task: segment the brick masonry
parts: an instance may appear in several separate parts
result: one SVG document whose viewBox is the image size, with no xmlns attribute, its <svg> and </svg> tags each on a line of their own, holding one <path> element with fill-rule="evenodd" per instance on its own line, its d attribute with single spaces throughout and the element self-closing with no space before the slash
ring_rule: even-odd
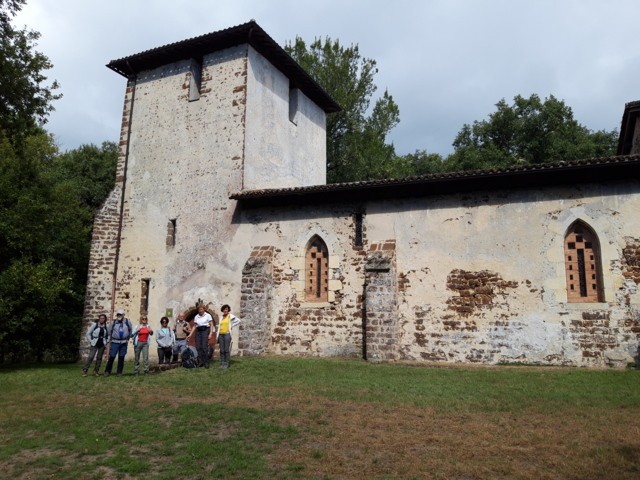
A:
<svg viewBox="0 0 640 480">
<path fill-rule="evenodd" d="M 397 358 L 398 340 L 397 276 L 395 265 L 395 252 L 396 244 L 394 240 L 388 240 L 372 244 L 365 264 L 365 320 L 364 318 L 366 344 L 365 351 L 367 360 L 374 361 L 389 361 Z"/>
<path fill-rule="evenodd" d="M 242 313 L 242 334 L 239 340 L 238 350 L 240 355 L 260 355 L 268 352 L 271 341 L 271 313 L 273 306 L 274 285 L 273 264 L 274 246 L 260 246 L 254 248 L 249 259 L 245 263 L 242 274 L 241 297 L 240 309 Z"/>
<path fill-rule="evenodd" d="M 80 348 L 81 357 L 85 357 L 88 352 L 88 344 L 85 338 L 85 333 L 90 323 L 96 321 L 99 315 L 105 313 L 109 319 L 113 317 L 115 307 L 112 302 L 114 291 L 114 277 L 118 261 L 119 237 L 123 189 L 125 184 L 126 162 L 128 139 L 128 128 L 135 91 L 134 83 L 130 81 L 126 89 L 123 110 L 116 173 L 116 180 L 115 187 L 96 214 L 93 227 L 83 317 L 83 327 L 81 331 Z"/>
</svg>

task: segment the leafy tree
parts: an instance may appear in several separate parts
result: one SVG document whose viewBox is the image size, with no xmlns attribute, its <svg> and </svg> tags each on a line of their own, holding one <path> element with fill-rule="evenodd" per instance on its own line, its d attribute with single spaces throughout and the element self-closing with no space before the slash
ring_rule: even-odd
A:
<svg viewBox="0 0 640 480">
<path fill-rule="evenodd" d="M 294 43 L 287 44 L 284 49 L 342 106 L 342 111 L 329 115 L 327 121 L 327 179 L 329 183 L 352 181 L 384 177 L 395 174 L 399 167 L 393 145 L 386 142 L 386 136 L 399 122 L 399 108 L 387 91 L 378 99 L 370 112 L 371 99 L 377 88 L 373 80 L 377 70 L 375 60 L 361 57 L 358 46 L 343 47 L 338 40 L 331 40 L 328 36 L 323 42 L 320 38 L 308 45 L 298 36 Z"/>
<path fill-rule="evenodd" d="M 420 175 L 448 172 L 448 165 L 442 155 L 435 153 L 429 153 L 425 150 L 416 150 L 415 153 L 402 156 L 400 159 L 404 166 L 402 176 Z"/>
<path fill-rule="evenodd" d="M 580 124 L 574 119 L 572 109 L 562 101 L 551 96 L 543 101 L 534 94 L 527 98 L 516 96 L 513 105 L 508 105 L 503 98 L 496 104 L 497 110 L 489 116 L 488 120 L 476 121 L 471 125 L 465 124 L 454 140 L 455 151 L 447 160 L 447 168 L 451 170 L 486 169 L 521 164 L 533 164 L 612 155 L 615 151 L 617 140 L 617 131 L 603 131 L 593 132 Z"/>
<path fill-rule="evenodd" d="M 20 11 L 26 0 L 0 0 L 0 134 L 9 138 L 12 143 L 17 144 L 27 135 L 34 132 L 36 127 L 46 122 L 48 113 L 53 110 L 52 101 L 62 96 L 53 92 L 59 87 L 55 80 L 50 86 L 45 83 L 48 78 L 43 74 L 53 66 L 47 57 L 35 50 L 36 42 L 40 36 L 38 32 L 15 28 L 11 23 L 11 19 Z"/>
<path fill-rule="evenodd" d="M 115 143 L 104 143 L 101 148 L 89 144 L 60 155 L 50 135 L 41 130 L 36 134 L 25 137 L 20 149 L 16 149 L 6 138 L 0 142 L 0 361 L 75 359 L 81 320 L 94 211 L 104 200 L 114 185 L 117 150 Z"/>
<path fill-rule="evenodd" d="M 89 145 L 61 155 L 52 138 L 41 126 L 53 108 L 52 101 L 61 97 L 53 93 L 58 84 L 45 85 L 46 78 L 43 73 L 52 66 L 47 57 L 33 50 L 40 33 L 12 27 L 11 21 L 26 0 L 0 0 L 0 361 L 49 360 L 76 359 L 94 211 L 102 202 L 114 185 L 117 151 L 114 143 L 104 143 L 101 148 Z"/>
</svg>

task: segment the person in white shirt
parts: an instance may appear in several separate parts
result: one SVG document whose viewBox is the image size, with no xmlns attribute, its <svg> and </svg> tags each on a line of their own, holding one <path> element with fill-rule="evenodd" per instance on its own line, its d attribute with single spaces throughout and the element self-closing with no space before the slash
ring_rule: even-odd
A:
<svg viewBox="0 0 640 480">
<path fill-rule="evenodd" d="M 195 334 L 196 343 L 196 347 L 198 354 L 198 366 L 201 367 L 209 368 L 208 344 L 209 338 L 215 335 L 215 325 L 212 317 L 206 310 L 204 305 L 200 304 L 198 307 L 198 313 L 194 318 L 194 327 L 189 336 L 190 337 Z"/>
</svg>

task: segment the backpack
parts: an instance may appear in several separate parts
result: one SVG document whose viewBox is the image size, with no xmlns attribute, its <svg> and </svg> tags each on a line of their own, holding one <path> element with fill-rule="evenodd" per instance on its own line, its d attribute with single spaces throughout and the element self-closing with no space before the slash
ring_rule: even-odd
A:
<svg viewBox="0 0 640 480">
<path fill-rule="evenodd" d="M 128 327 L 129 333 L 129 340 L 132 336 L 132 332 L 133 333 L 131 324 L 128 318 L 124 318 L 124 322 L 127 327 Z M 113 338 L 113 333 L 116 321 L 112 321 L 111 326 L 110 338 Z"/>
<path fill-rule="evenodd" d="M 191 348 L 186 348 L 182 353 L 182 367 L 187 368 L 197 368 L 197 357 Z"/>
</svg>

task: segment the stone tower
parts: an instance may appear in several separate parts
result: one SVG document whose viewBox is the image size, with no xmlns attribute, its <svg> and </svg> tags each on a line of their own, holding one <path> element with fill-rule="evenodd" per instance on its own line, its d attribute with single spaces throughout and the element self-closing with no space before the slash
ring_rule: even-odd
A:
<svg viewBox="0 0 640 480">
<path fill-rule="evenodd" d="M 260 26 L 253 22 L 154 49 L 110 62 L 107 66 L 127 78 L 117 170 L 116 186 L 95 219 L 84 315 L 85 323 L 94 320 L 100 312 L 112 316 L 114 308 L 123 308 L 135 324 L 141 314 L 148 314 L 151 325 L 159 325 L 159 317 L 168 313 L 173 316 L 202 299 L 218 308 L 221 303 L 239 304 L 239 280 L 246 255 L 236 255 L 239 211 L 238 201 L 229 198 L 232 193 L 249 189 L 300 187 L 326 183 L 325 115 L 340 108 Z"/>
</svg>

